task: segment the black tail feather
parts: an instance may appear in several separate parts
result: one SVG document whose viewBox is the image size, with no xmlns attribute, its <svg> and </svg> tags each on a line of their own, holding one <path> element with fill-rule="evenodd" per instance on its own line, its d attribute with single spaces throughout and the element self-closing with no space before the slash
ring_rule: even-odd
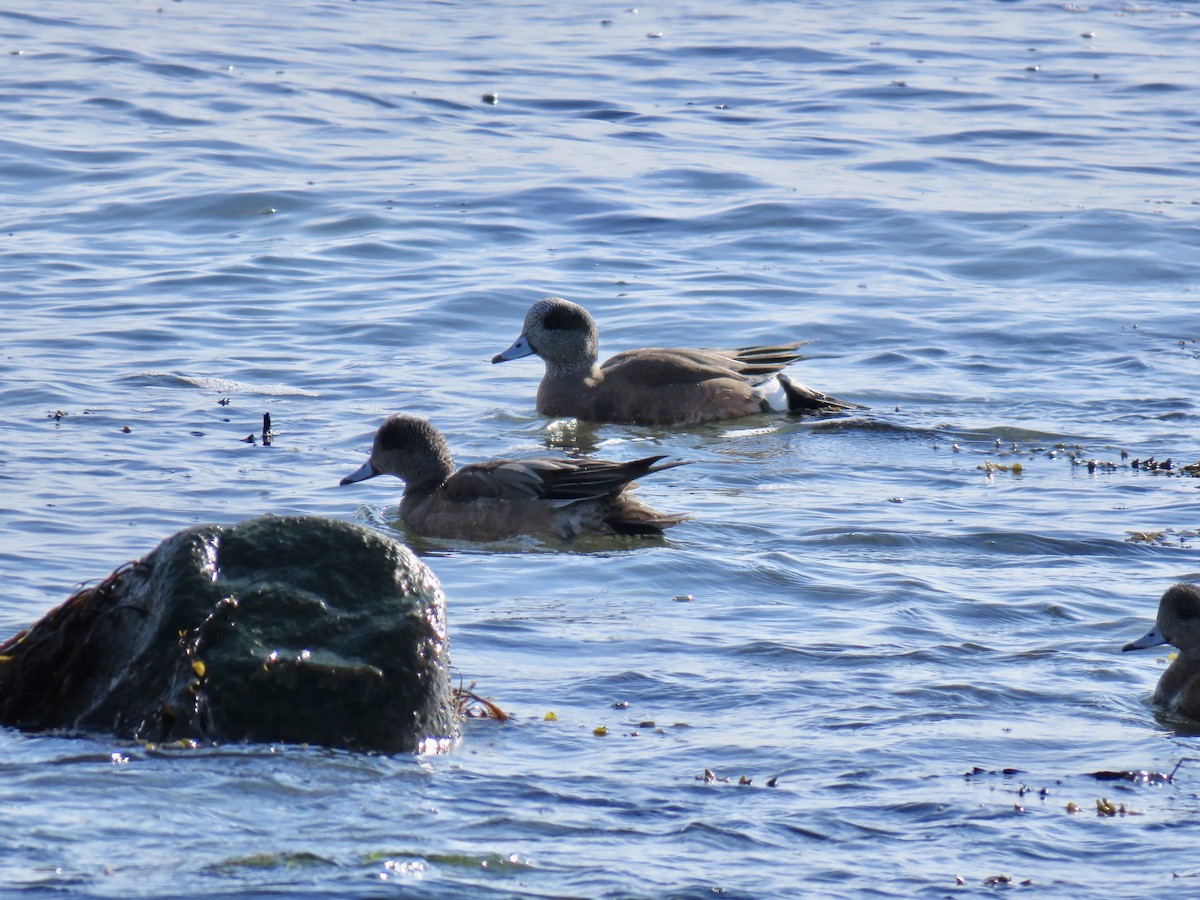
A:
<svg viewBox="0 0 1200 900">
<path fill-rule="evenodd" d="M 759 383 L 774 375 L 787 366 L 806 357 L 795 351 L 806 342 L 784 345 L 746 347 L 721 352 L 739 363 L 739 372 L 751 379 L 752 383 Z"/>
<path fill-rule="evenodd" d="M 788 412 L 792 414 L 807 414 L 838 411 L 849 411 L 868 408 L 861 405 L 839 400 L 792 381 L 787 375 L 779 374 L 778 379 L 784 390 L 787 400 Z"/>
<path fill-rule="evenodd" d="M 581 460 L 572 468 L 552 473 L 545 495 L 547 499 L 570 500 L 588 499 L 622 492 L 630 482 L 646 475 L 687 464 L 684 460 L 655 465 L 666 456 L 659 455 L 626 462 L 618 462 L 599 460 Z"/>
</svg>

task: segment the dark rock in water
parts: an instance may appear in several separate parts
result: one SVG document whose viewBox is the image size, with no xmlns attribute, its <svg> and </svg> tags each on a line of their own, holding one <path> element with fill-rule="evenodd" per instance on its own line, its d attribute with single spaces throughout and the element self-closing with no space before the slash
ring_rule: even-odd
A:
<svg viewBox="0 0 1200 900">
<path fill-rule="evenodd" d="M 178 532 L 141 560 L 121 568 L 97 586 L 81 590 L 30 628 L 0 645 L 0 722 L 27 730 L 101 731 L 147 742 L 291 742 L 395 752 L 439 750 L 458 734 L 458 718 L 451 695 L 444 597 L 436 578 L 409 550 L 376 531 L 348 523 L 313 517 L 264 517 L 228 527 L 207 524 Z"/>
</svg>

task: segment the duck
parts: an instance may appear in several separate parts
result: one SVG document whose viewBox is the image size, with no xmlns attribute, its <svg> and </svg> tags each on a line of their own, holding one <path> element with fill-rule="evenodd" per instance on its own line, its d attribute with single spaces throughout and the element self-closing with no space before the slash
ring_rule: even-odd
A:
<svg viewBox="0 0 1200 900">
<path fill-rule="evenodd" d="M 545 361 L 545 373 L 537 392 L 537 410 L 547 417 L 577 419 L 608 423 L 654 426 L 692 425 L 772 411 L 771 403 L 759 386 L 775 376 L 784 391 L 789 414 L 837 412 L 863 408 L 857 404 L 843 402 L 791 380 L 780 371 L 803 356 L 796 351 L 804 342 L 728 350 L 647 348 L 624 351 L 598 365 L 598 330 L 594 318 L 584 307 L 560 297 L 545 297 L 528 309 L 520 337 L 507 349 L 492 358 L 493 364 L 537 354 Z"/>
<path fill-rule="evenodd" d="M 1155 626 L 1143 636 L 1125 645 L 1123 651 L 1139 650 L 1166 644 L 1174 645 L 1179 651 L 1175 659 L 1161 675 L 1152 698 L 1155 703 L 1167 711 L 1200 722 L 1200 587 L 1190 583 L 1180 583 L 1169 588 L 1160 599 Z"/>
<path fill-rule="evenodd" d="M 569 539 L 582 535 L 661 536 L 665 529 L 685 521 L 689 517 L 658 512 L 631 495 L 632 482 L 637 478 L 685 464 L 679 461 L 663 463 L 664 454 L 625 462 L 605 460 L 555 458 L 495 459 L 456 468 L 446 439 L 427 419 L 406 413 L 388 416 L 376 432 L 369 458 L 359 469 L 339 481 L 343 486 L 383 475 L 397 476 L 406 483 L 399 507 L 400 519 L 409 531 L 427 537 L 483 542 L 504 540 L 524 535 Z"/>
</svg>

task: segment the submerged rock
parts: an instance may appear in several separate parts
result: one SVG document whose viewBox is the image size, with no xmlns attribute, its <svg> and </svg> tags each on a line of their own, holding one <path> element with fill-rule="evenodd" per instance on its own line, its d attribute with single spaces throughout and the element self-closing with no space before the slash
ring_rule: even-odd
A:
<svg viewBox="0 0 1200 900">
<path fill-rule="evenodd" d="M 99 585 L 81 590 L 30 628 L 0 645 L 0 723 L 31 731 L 104 732 L 142 741 L 293 742 L 397 752 L 439 749 L 457 735 L 458 721 L 451 694 L 444 597 L 436 578 L 409 550 L 378 532 L 349 523 L 313 517 L 263 517 L 232 526 L 204 525 L 178 532 L 141 560 L 120 568 Z"/>
</svg>

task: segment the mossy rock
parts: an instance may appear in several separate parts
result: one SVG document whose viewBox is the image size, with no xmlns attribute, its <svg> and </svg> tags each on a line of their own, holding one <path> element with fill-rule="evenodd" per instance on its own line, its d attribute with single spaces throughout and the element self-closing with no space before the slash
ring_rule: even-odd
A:
<svg viewBox="0 0 1200 900">
<path fill-rule="evenodd" d="M 228 526 L 204 525 L 178 532 L 141 560 L 122 567 L 97 586 L 81 590 L 28 629 L 0 645 L 0 723 L 28 730 L 110 734 L 149 742 L 290 742 L 395 752 L 437 749 L 458 735 L 458 721 L 450 686 L 444 597 L 435 576 L 407 549 L 376 530 L 318 517 L 267 517 Z"/>
</svg>

